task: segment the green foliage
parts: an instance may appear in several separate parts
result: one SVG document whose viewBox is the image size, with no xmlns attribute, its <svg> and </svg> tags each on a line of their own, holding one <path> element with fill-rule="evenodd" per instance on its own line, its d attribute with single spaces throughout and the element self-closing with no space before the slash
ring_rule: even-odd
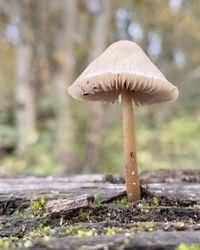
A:
<svg viewBox="0 0 200 250">
<path fill-rule="evenodd" d="M 191 115 L 173 116 L 170 120 L 160 123 L 156 121 L 151 125 L 145 110 L 145 113 L 137 112 L 137 116 L 139 117 L 136 130 L 138 162 L 139 170 L 149 170 L 149 168 L 174 168 L 178 166 L 181 168 L 187 167 L 196 168 L 200 159 L 200 156 L 197 149 L 200 147 L 200 142 L 197 136 L 200 130 L 200 118 L 199 113 Z M 121 125 L 119 122 L 113 126 L 112 129 L 104 141 L 98 163 L 95 170 L 105 172 L 105 171 L 114 172 L 123 172 L 123 154 Z M 146 120 L 145 124 L 141 121 Z M 152 110 L 155 107 L 151 107 Z"/>
<path fill-rule="evenodd" d="M 200 128 L 200 117 L 198 113 L 195 116 L 195 123 L 194 120 L 194 115 L 190 116 L 178 116 L 171 119 L 170 121 L 160 125 L 159 126 L 155 125 L 153 127 L 145 126 L 138 129 L 137 137 L 138 141 L 138 158 L 140 170 L 149 169 L 149 164 L 151 164 L 151 168 L 171 168 L 179 166 L 182 168 L 186 167 L 195 168 L 197 167 L 197 163 L 200 159 L 198 149 L 200 146 L 200 142 L 198 139 L 197 135 Z M 155 147 L 151 147 L 152 144 Z"/>
<path fill-rule="evenodd" d="M 102 145 L 100 145 L 101 148 L 99 157 L 95 167 L 93 171 L 114 173 L 119 172 L 123 172 L 123 150 L 122 137 L 123 139 L 122 133 L 122 129 L 120 120 L 118 120 L 118 122 L 114 124 L 109 124 L 111 125 L 107 127 L 109 128 L 104 128 L 106 136 L 105 137 Z"/>
<path fill-rule="evenodd" d="M 161 135 L 161 142 L 167 146 L 168 147 L 176 148 L 183 147 L 182 149 L 184 154 L 187 154 L 188 150 L 196 150 L 199 145 L 198 141 L 196 140 L 196 136 L 200 129 L 200 116 L 196 116 L 195 121 L 194 123 L 194 117 L 188 116 L 184 116 L 182 117 L 176 117 L 169 122 L 169 123 L 164 126 L 164 130 Z"/>
<path fill-rule="evenodd" d="M 15 147 L 17 142 L 18 137 L 17 135 L 16 128 L 15 130 L 14 126 L 6 125 L 0 125 L 0 147 L 4 148 L 8 148 Z"/>
<path fill-rule="evenodd" d="M 23 172 L 27 174 L 36 175 L 43 175 L 47 173 L 50 174 L 59 174 L 63 172 L 64 171 L 64 167 L 56 162 L 54 156 L 50 153 L 49 148 L 47 144 L 48 140 L 47 141 L 46 136 L 42 136 L 40 139 L 29 148 L 24 157 L 10 156 L 5 157 L 2 164 L 2 169 L 1 173 L 14 174 L 21 173 Z"/>
<path fill-rule="evenodd" d="M 183 244 L 179 245 L 176 249 L 177 250 L 200 250 L 200 245 L 190 245 Z"/>
<path fill-rule="evenodd" d="M 56 162 L 54 156 L 51 154 L 50 154 L 48 145 L 46 144 L 47 142 L 45 138 L 47 137 L 44 137 L 44 141 L 42 141 L 42 139 L 32 146 L 27 154 L 27 161 L 30 165 L 27 168 L 26 172 L 31 174 L 38 175 L 42 175 L 46 173 L 57 174 L 62 173 L 63 169 L 63 166 L 62 166 L 57 163 Z"/>
</svg>

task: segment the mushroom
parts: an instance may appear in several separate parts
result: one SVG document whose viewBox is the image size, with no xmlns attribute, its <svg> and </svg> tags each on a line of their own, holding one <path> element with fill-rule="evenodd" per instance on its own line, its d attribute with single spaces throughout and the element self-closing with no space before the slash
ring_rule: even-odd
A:
<svg viewBox="0 0 200 250">
<path fill-rule="evenodd" d="M 131 41 L 122 40 L 112 44 L 97 58 L 90 64 L 68 89 L 69 94 L 76 99 L 80 100 L 114 102 L 122 101 L 122 108 L 124 143 L 125 165 L 125 177 L 127 193 L 129 201 L 136 201 L 141 198 L 140 185 L 138 174 L 136 154 L 134 117 L 133 108 L 133 102 L 137 105 L 145 105 L 173 100 L 178 96 L 178 89 L 173 84 L 169 82 L 159 70 L 151 61 L 140 47 Z"/>
</svg>

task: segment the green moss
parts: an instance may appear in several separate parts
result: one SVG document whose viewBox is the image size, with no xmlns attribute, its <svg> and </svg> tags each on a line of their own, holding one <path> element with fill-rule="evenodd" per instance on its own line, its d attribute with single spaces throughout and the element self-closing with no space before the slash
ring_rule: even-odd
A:
<svg viewBox="0 0 200 250">
<path fill-rule="evenodd" d="M 64 218 L 63 215 L 60 219 L 59 224 L 61 226 L 63 226 L 64 222 Z"/>
<path fill-rule="evenodd" d="M 43 232 L 49 234 L 51 229 L 50 226 L 47 226 L 43 227 Z"/>
<path fill-rule="evenodd" d="M 47 213 L 43 213 L 42 216 L 43 219 L 46 219 L 48 217 Z"/>
<path fill-rule="evenodd" d="M 179 230 L 183 229 L 185 225 L 184 222 L 179 221 L 181 222 L 176 222 L 174 226 L 177 230 Z"/>
<path fill-rule="evenodd" d="M 116 229 L 113 225 L 112 227 L 108 227 L 107 230 L 106 235 L 115 235 L 116 233 Z"/>
<path fill-rule="evenodd" d="M 200 245 L 190 245 L 183 244 L 179 245 L 176 249 L 177 250 L 200 250 Z"/>
<path fill-rule="evenodd" d="M 155 206 L 159 206 L 159 199 L 157 197 L 153 197 L 153 203 Z"/>
<path fill-rule="evenodd" d="M 68 228 L 66 231 L 66 235 L 69 236 L 71 236 L 73 233 L 74 232 L 72 228 Z"/>
<path fill-rule="evenodd" d="M 29 234 L 29 237 L 32 239 L 37 238 L 35 237 L 39 236 L 39 231 L 38 233 L 35 229 L 33 232 L 32 230 Z"/>
<path fill-rule="evenodd" d="M 66 229 L 66 235 L 69 236 L 76 234 L 78 234 L 78 230 L 79 232 L 81 230 L 82 232 L 81 227 L 81 225 L 73 225 L 75 226 L 71 226 Z"/>
<path fill-rule="evenodd" d="M 45 197 L 41 197 L 40 200 L 34 202 L 30 204 L 31 205 L 27 208 L 30 210 L 42 210 L 46 208 L 46 201 Z"/>
<path fill-rule="evenodd" d="M 200 213 L 200 204 L 198 204 L 194 206 L 196 207 L 194 208 L 198 208 L 197 209 Z"/>
<path fill-rule="evenodd" d="M 11 236 L 8 238 L 12 241 L 18 241 L 20 239 L 16 236 Z"/>
<path fill-rule="evenodd" d="M 40 237 L 46 236 L 50 234 L 51 228 L 49 226 L 45 226 L 45 228 L 41 223 L 38 228 L 30 232 L 27 236 L 28 239 L 31 240 L 35 238 Z"/>
<path fill-rule="evenodd" d="M 129 245 L 131 241 L 130 238 L 126 237 L 124 240 L 125 247 L 126 246 L 128 246 Z"/>
<path fill-rule="evenodd" d="M 154 227 L 155 229 L 156 223 L 154 221 L 151 221 L 147 222 L 139 222 L 135 223 L 134 227 L 132 228 L 135 229 L 137 231 L 153 231 Z"/>
<path fill-rule="evenodd" d="M 24 247 L 27 248 L 31 247 L 33 244 L 31 240 L 26 240 L 23 244 Z"/>
<path fill-rule="evenodd" d="M 152 231 L 155 227 L 155 222 L 154 221 L 151 221 L 144 223 L 144 229 L 148 231 Z"/>
<path fill-rule="evenodd" d="M 1 239 L 0 237 L 0 248 L 6 249 L 10 249 L 11 246 L 10 245 L 9 241 L 6 239 Z"/>
<path fill-rule="evenodd" d="M 5 228 L 11 227 L 12 226 L 11 223 L 7 222 L 4 226 L 5 226 Z"/>
<path fill-rule="evenodd" d="M 146 208 L 143 206 L 141 208 L 140 206 L 140 211 L 145 214 L 148 214 L 150 211 L 150 209 Z"/>
<path fill-rule="evenodd" d="M 51 238 L 51 237 L 46 235 L 46 237 L 45 235 L 42 239 L 45 241 L 49 241 Z"/>
<path fill-rule="evenodd" d="M 85 211 L 80 211 L 79 216 L 80 220 L 83 221 L 89 221 L 90 219 L 90 213 L 92 212 L 88 211 L 83 212 Z"/>
<path fill-rule="evenodd" d="M 77 232 L 77 236 L 80 237 L 86 237 L 93 236 L 93 231 L 91 230 L 87 231 L 79 230 Z"/>
<path fill-rule="evenodd" d="M 113 202 L 117 205 L 127 205 L 128 203 L 128 197 L 124 197 L 124 198 L 119 199 Z"/>
<path fill-rule="evenodd" d="M 95 194 L 94 197 L 94 202 L 97 207 L 99 207 L 101 203 L 101 201 L 99 197 L 98 198 L 98 194 Z"/>
<path fill-rule="evenodd" d="M 17 209 L 13 211 L 12 216 L 15 216 L 13 217 L 20 215 L 22 213 Z"/>
</svg>

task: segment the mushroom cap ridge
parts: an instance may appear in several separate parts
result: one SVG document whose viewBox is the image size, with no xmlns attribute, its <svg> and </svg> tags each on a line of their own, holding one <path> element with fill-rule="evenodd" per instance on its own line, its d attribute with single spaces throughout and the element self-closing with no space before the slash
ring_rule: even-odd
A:
<svg viewBox="0 0 200 250">
<path fill-rule="evenodd" d="M 132 42 L 124 40 L 121 40 L 111 45 L 97 58 L 90 64 L 68 89 L 69 94 L 76 99 L 81 100 L 98 101 L 113 102 L 118 101 L 122 90 L 126 89 L 134 92 L 133 99 L 137 105 L 145 105 L 155 103 L 159 103 L 176 99 L 178 95 L 178 89 L 173 84 L 169 82 L 159 70 L 151 61 L 140 47 L 136 44 Z"/>
</svg>

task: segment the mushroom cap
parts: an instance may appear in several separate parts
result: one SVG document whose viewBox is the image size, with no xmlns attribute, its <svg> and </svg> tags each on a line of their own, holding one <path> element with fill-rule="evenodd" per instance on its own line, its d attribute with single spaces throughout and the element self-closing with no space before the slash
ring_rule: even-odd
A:
<svg viewBox="0 0 200 250">
<path fill-rule="evenodd" d="M 112 44 L 82 72 L 82 73 L 68 89 L 69 94 L 76 99 L 81 100 L 98 101 L 113 102 L 118 101 L 122 90 L 126 89 L 134 92 L 133 97 L 134 102 L 138 105 L 142 105 L 155 103 L 159 103 L 175 99 L 178 95 L 178 89 L 173 84 L 169 82 L 138 45 L 132 42 L 124 40 L 122 40 Z"/>
</svg>

